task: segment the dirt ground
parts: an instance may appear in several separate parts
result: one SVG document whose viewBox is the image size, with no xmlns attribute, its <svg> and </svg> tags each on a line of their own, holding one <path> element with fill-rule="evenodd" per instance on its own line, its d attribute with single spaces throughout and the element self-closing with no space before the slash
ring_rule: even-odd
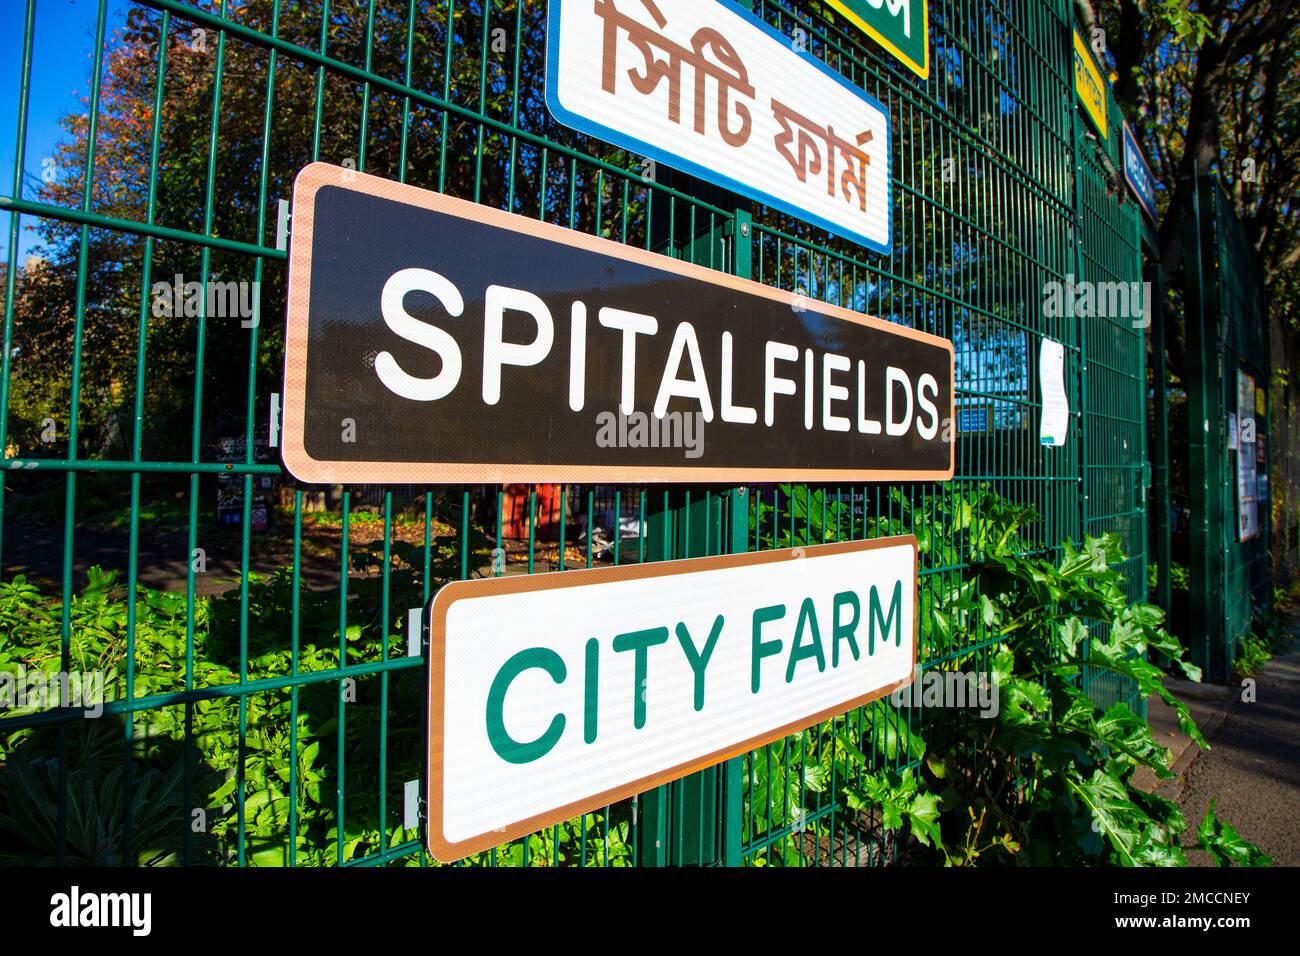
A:
<svg viewBox="0 0 1300 956">
<path fill-rule="evenodd" d="M 64 547 L 62 525 L 5 519 L 3 561 L 5 578 L 24 573 L 49 593 L 55 593 L 61 579 Z M 185 531 L 174 528 L 162 529 L 141 523 L 137 569 L 140 584 L 160 590 L 184 591 L 189 559 Z M 342 536 L 340 524 L 316 523 L 305 516 L 301 544 L 301 574 L 312 589 L 337 588 L 341 573 Z M 198 541 L 203 550 L 207 570 L 195 576 L 198 595 L 220 594 L 234 585 L 241 567 L 242 537 L 237 527 L 201 528 Z M 74 590 L 85 582 L 87 568 L 95 565 L 120 572 L 119 581 L 125 582 L 129 550 L 128 534 L 78 530 L 73 543 Z M 264 574 L 293 564 L 293 537 L 291 520 L 250 536 L 249 570 Z M 384 522 L 360 516 L 349 523 L 350 578 L 376 573 L 384 542 Z M 419 549 L 421 565 L 425 532 L 421 522 L 393 525 L 390 540 L 395 554 L 402 543 Z M 507 553 L 504 574 L 522 573 L 527 570 L 528 540 L 505 539 L 502 543 Z M 546 571 L 558 566 L 559 548 L 556 542 L 538 542 L 534 549 L 534 570 Z M 480 541 L 470 573 L 491 574 L 490 541 Z M 566 565 L 573 568 L 585 565 L 585 551 L 567 543 Z M 450 526 L 436 520 L 430 534 L 434 539 L 457 534 Z"/>
</svg>

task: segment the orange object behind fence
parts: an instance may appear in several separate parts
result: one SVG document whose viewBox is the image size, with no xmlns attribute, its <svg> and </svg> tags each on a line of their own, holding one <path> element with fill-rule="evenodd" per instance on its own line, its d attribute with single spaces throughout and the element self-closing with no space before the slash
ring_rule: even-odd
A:
<svg viewBox="0 0 1300 956">
<path fill-rule="evenodd" d="M 562 517 L 562 486 L 557 484 L 542 484 L 534 486 L 523 484 L 506 485 L 502 500 L 502 536 L 508 538 L 525 538 L 529 537 L 530 492 L 537 491 L 532 513 L 535 530 L 535 540 L 544 541 L 558 540 L 560 524 Z"/>
</svg>

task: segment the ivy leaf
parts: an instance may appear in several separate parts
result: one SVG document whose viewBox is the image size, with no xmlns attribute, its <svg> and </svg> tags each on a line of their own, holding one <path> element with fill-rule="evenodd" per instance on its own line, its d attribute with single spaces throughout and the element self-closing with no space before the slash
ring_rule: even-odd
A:
<svg viewBox="0 0 1300 956">
<path fill-rule="evenodd" d="M 911 833 L 925 846 L 938 845 L 943 841 L 938 824 L 939 817 L 940 797 L 936 794 L 924 793 L 916 795 L 907 811 Z"/>
<path fill-rule="evenodd" d="M 921 554 L 928 554 L 932 547 L 933 536 L 931 530 L 928 526 L 924 526 L 916 530 L 916 534 L 918 545 L 918 552 Z"/>
<path fill-rule="evenodd" d="M 882 812 L 882 824 L 884 828 L 892 830 L 901 828 L 903 821 L 903 808 L 894 800 L 887 799 L 879 805 Z"/>
<path fill-rule="evenodd" d="M 1186 822 L 1181 809 L 1176 802 L 1156 794 L 1140 790 L 1132 790 L 1131 794 L 1135 802 L 1171 837 L 1186 830 Z"/>
<path fill-rule="evenodd" d="M 1179 657 L 1176 662 L 1187 678 L 1192 681 L 1198 683 L 1202 681 L 1202 669 L 1198 666 Z"/>
<path fill-rule="evenodd" d="M 889 830 L 900 829 L 906 820 L 919 841 L 928 846 L 933 840 L 936 844 L 941 840 L 938 825 L 940 798 L 937 794 L 919 793 L 919 782 L 910 767 L 901 774 L 883 771 L 864 776 L 857 787 L 845 788 L 851 808 L 858 811 L 874 807 L 880 809 L 882 826 Z"/>
<path fill-rule="evenodd" d="M 1038 681 L 1008 676 L 996 684 L 999 698 L 999 713 L 1003 720 L 1012 724 L 1031 724 L 1050 711 L 1050 700 L 1047 692 Z"/>
<path fill-rule="evenodd" d="M 1171 842 L 1148 838 L 1139 841 L 1133 852 L 1133 859 L 1136 864 L 1141 866 L 1164 867 L 1183 867 L 1187 865 L 1187 859 L 1181 848 Z"/>
<path fill-rule="evenodd" d="M 1186 704 L 1161 684 L 1157 684 L 1154 690 L 1166 704 L 1175 710 L 1180 729 L 1202 749 L 1209 751 L 1211 747 L 1196 724 Z"/>
<path fill-rule="evenodd" d="M 1015 655 L 1005 643 L 996 648 L 989 663 L 991 677 L 996 687 L 1010 681 L 1015 669 Z"/>
<path fill-rule="evenodd" d="M 861 767 L 867 767 L 871 763 L 859 747 L 854 744 L 844 732 L 837 732 L 835 736 L 836 741 L 847 757 Z"/>
</svg>

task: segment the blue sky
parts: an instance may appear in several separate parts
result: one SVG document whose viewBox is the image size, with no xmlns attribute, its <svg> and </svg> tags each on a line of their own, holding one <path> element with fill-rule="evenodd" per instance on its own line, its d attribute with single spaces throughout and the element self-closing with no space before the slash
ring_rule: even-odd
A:
<svg viewBox="0 0 1300 956">
<path fill-rule="evenodd" d="M 28 175 L 22 198 L 35 199 L 32 183 L 41 181 L 43 159 L 54 156 L 54 145 L 66 136 L 58 120 L 69 112 L 80 108 L 79 97 L 89 94 L 98 0 L 37 0 L 24 172 Z M 0 195 L 13 196 L 19 94 L 22 68 L 22 49 L 27 4 L 21 0 L 0 0 Z M 106 36 L 122 25 L 130 4 L 121 0 L 107 0 L 108 18 Z M 31 217 L 24 217 L 18 259 L 24 258 L 37 239 L 30 229 Z M 0 214 L 0 262 L 8 255 L 8 236 L 11 214 Z"/>
</svg>

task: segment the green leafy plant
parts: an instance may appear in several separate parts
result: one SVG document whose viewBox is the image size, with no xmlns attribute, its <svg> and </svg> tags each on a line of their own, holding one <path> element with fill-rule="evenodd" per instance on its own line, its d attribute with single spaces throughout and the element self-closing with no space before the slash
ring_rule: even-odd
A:
<svg viewBox="0 0 1300 956">
<path fill-rule="evenodd" d="M 1198 829 L 1195 847 L 1209 853 L 1219 866 L 1255 866 L 1268 865 L 1271 861 L 1252 844 L 1242 839 L 1232 825 L 1219 819 L 1215 812 L 1215 801 L 1213 797 Z"/>
<path fill-rule="evenodd" d="M 1190 587 L 1190 571 L 1187 566 L 1174 562 L 1169 567 L 1171 589 L 1175 591 L 1188 591 Z M 1153 590 L 1158 586 L 1159 566 L 1155 561 L 1148 563 L 1148 588 Z"/>
<path fill-rule="evenodd" d="M 1201 677 L 1164 626 L 1163 610 L 1128 598 L 1119 539 L 1110 535 L 1052 549 L 1033 539 L 1039 515 L 985 489 L 965 496 L 927 496 L 914 502 L 895 492 L 886 517 L 866 519 L 869 534 L 915 534 L 927 566 L 963 569 L 960 575 L 935 575 L 921 583 L 921 657 L 924 670 L 982 672 L 999 694 L 995 713 L 961 707 L 896 707 L 885 699 L 792 739 L 799 744 L 752 759 L 750 806 L 762 806 L 758 830 L 777 835 L 805 818 L 827 823 L 838 818 L 843 829 L 884 844 L 891 833 L 911 836 L 920 855 L 948 865 L 1183 865 L 1191 847 L 1205 849 L 1221 862 L 1258 865 L 1268 860 L 1210 812 L 1190 843 L 1180 842 L 1188 827 L 1177 804 L 1134 787 L 1134 772 L 1142 766 L 1168 778 L 1170 753 L 1155 740 L 1140 703 L 1155 694 L 1176 711 L 1182 729 L 1200 745 L 1207 746 L 1184 705 L 1162 685 L 1163 671 L 1146 658 L 1157 651 L 1190 679 Z M 816 543 L 829 534 L 836 501 L 808 493 L 791 534 L 757 531 L 768 545 Z M 772 793 L 787 795 L 773 806 Z"/>
<path fill-rule="evenodd" d="M 1275 656 L 1288 650 L 1295 641 L 1296 635 L 1291 626 L 1273 609 L 1259 609 L 1254 615 L 1252 623 L 1252 636 L 1264 645 L 1271 656 Z"/>
<path fill-rule="evenodd" d="M 1201 675 L 1163 625 L 1163 610 L 1128 598 L 1120 568 L 1125 561 L 1117 536 L 1087 537 L 1079 549 L 1066 542 L 1056 554 L 1035 545 L 1025 531 L 1039 519 L 1031 507 L 1014 505 L 986 491 L 958 503 L 930 497 L 912 507 L 901 499 L 897 505 L 918 529 L 923 551 L 934 550 L 938 538 L 960 538 L 968 575 L 939 596 L 931 636 L 940 652 L 933 666 L 957 669 L 986 662 L 1001 701 L 995 717 L 963 707 L 930 712 L 930 757 L 919 766 L 916 795 L 933 794 L 941 807 L 937 821 L 886 814 L 886 825 L 906 820 L 919 840 L 936 843 L 947 864 L 1019 863 L 1062 865 L 1184 865 L 1187 859 L 1179 838 L 1187 828 L 1177 804 L 1134 787 L 1133 776 L 1139 766 L 1170 777 L 1170 753 L 1155 741 L 1149 723 L 1133 708 L 1154 694 L 1175 710 L 1182 730 L 1203 747 L 1208 746 L 1184 705 L 1163 686 L 1161 670 L 1146 658 L 1157 650 L 1193 681 Z M 1267 860 L 1210 813 L 1195 843 L 1222 861 L 1256 864 Z M 1097 703 L 1103 687 L 1122 688 L 1120 701 Z M 887 780 L 889 800 L 900 790 Z"/>
<path fill-rule="evenodd" d="M 1243 637 L 1238 643 L 1234 663 L 1234 672 L 1240 678 L 1255 676 L 1262 667 L 1274 656 L 1266 639 L 1258 636 L 1253 632 Z"/>
<path fill-rule="evenodd" d="M 990 673 L 1001 695 L 996 718 L 965 709 L 908 709 L 884 699 L 758 750 L 745 761 L 746 816 L 756 864 L 795 864 L 827 857 L 890 859 L 903 847 L 909 861 L 954 864 L 1180 864 L 1194 845 L 1226 864 L 1259 864 L 1267 859 L 1211 811 L 1188 843 L 1179 842 L 1187 827 L 1176 805 L 1134 788 L 1131 775 L 1141 765 L 1168 776 L 1168 755 L 1130 704 L 1160 693 L 1198 742 L 1200 734 L 1144 655 L 1157 649 L 1195 678 L 1157 608 L 1127 599 L 1118 542 L 1111 536 L 1049 551 L 1031 537 L 1035 513 L 990 494 L 890 501 L 887 518 L 866 517 L 864 499 L 787 488 L 782 522 L 756 508 L 756 537 L 800 545 L 852 534 L 915 533 L 929 566 L 962 570 L 924 578 L 921 620 L 923 666 L 934 670 L 977 669 Z M 68 779 L 66 862 L 89 865 L 213 863 L 328 865 L 355 860 L 418 838 L 397 824 L 401 782 L 422 773 L 424 676 L 415 668 L 362 678 L 341 732 L 337 679 L 238 697 L 219 696 L 134 714 L 79 722 L 62 739 L 57 728 L 29 728 L 0 737 L 0 825 L 7 863 L 52 863 L 57 853 L 56 818 L 61 777 Z M 226 686 L 247 680 L 317 672 L 402 653 L 405 608 L 420 599 L 423 549 L 394 544 L 388 580 L 365 574 L 349 582 L 346 626 L 341 634 L 338 594 L 309 590 L 286 569 L 237 581 L 225 594 L 188 603 L 184 594 L 136 588 L 133 691 L 136 699 L 185 689 L 187 657 L 192 687 Z M 630 808 L 626 803 L 472 857 L 470 865 L 630 865 L 636 857 Z M 125 697 L 128 601 L 117 575 L 95 568 L 69 605 L 72 666 L 109 672 L 109 699 Z M 0 584 L 0 670 L 60 668 L 62 657 L 61 602 L 17 576 Z M 458 571 L 454 543 L 435 540 L 431 572 L 443 581 Z M 385 778 L 376 741 L 382 713 L 388 722 Z M 376 556 L 361 548 L 351 555 L 357 569 L 375 569 Z M 1121 687 L 1120 699 L 1095 703 L 1106 681 Z"/>
<path fill-rule="evenodd" d="M 357 678 L 356 702 L 348 703 L 340 737 L 340 684 L 334 679 L 239 697 L 217 696 L 131 715 L 111 714 L 58 727 L 37 727 L 0 734 L 0 864 L 37 865 L 57 862 L 59 794 L 67 778 L 65 863 L 84 865 L 236 864 L 325 866 L 359 859 L 419 838 L 398 824 L 402 782 L 422 775 L 425 677 L 417 667 L 390 672 Z M 186 690 L 186 659 L 193 659 L 190 684 L 197 688 L 237 685 L 242 678 L 256 680 L 336 670 L 345 651 L 349 665 L 405 656 L 405 609 L 422 601 L 424 549 L 394 540 L 387 582 L 377 573 L 350 579 L 345 627 L 340 637 L 339 597 L 295 582 L 289 567 L 235 581 L 221 596 L 195 598 L 191 616 L 185 594 L 139 587 L 136 592 L 132 687 L 136 699 Z M 129 597 L 117 574 L 93 566 L 69 605 L 70 667 L 104 671 L 107 700 L 125 698 Z M 591 815 L 466 861 L 477 865 L 629 865 L 634 857 L 626 807 Z M 62 667 L 61 603 L 21 576 L 0 583 L 0 672 L 57 671 Z M 434 539 L 430 571 L 440 582 L 459 573 L 457 538 Z M 354 548 L 350 556 L 356 571 L 377 571 L 382 559 L 367 548 Z M 386 717 L 387 749 L 377 746 L 379 727 Z M 487 539 L 475 532 L 469 547 L 484 549 Z M 398 861 L 418 865 L 418 853 Z"/>
</svg>

